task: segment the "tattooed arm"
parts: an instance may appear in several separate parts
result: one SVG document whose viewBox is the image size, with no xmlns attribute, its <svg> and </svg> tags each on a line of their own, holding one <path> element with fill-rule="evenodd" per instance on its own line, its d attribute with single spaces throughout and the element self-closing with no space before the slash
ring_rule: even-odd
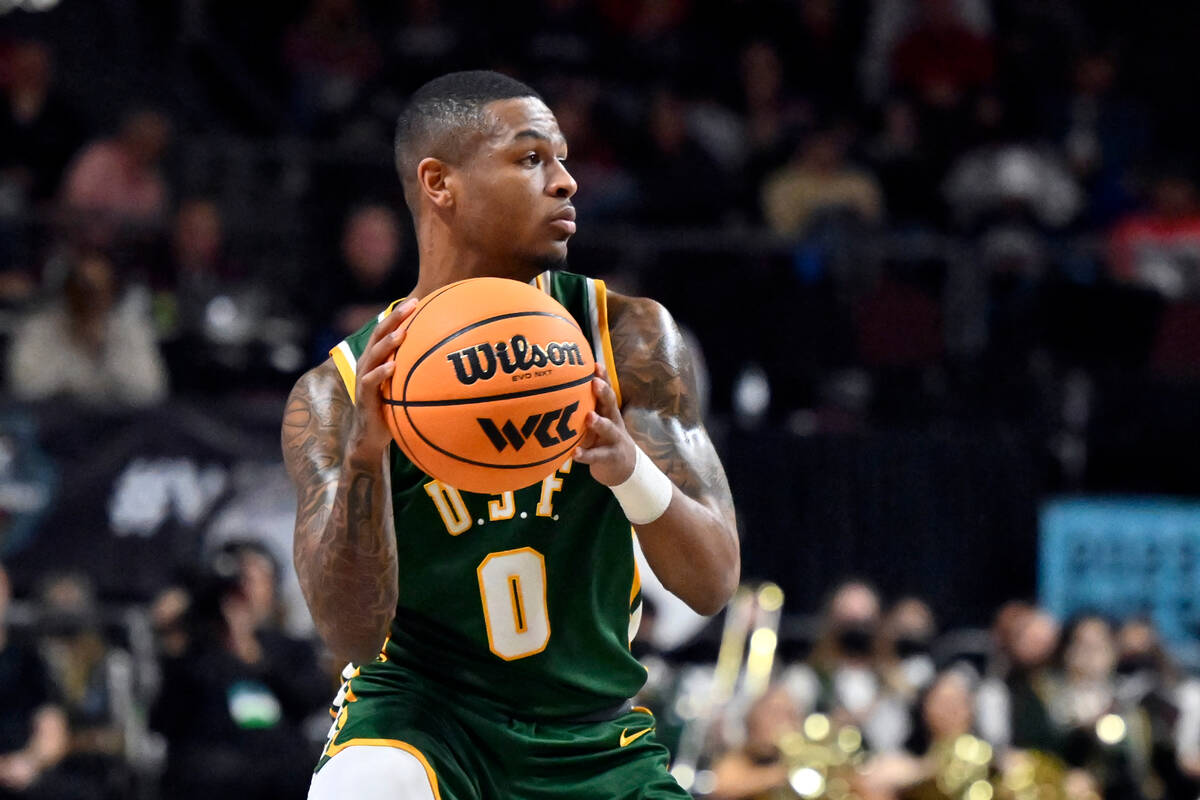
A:
<svg viewBox="0 0 1200 800">
<path fill-rule="evenodd" d="M 698 392 L 691 358 L 677 328 L 666 309 L 652 300 L 608 295 L 612 342 L 624 407 L 618 409 L 612 388 L 603 380 L 596 381 L 597 413 L 589 419 L 589 430 L 577 459 L 590 465 L 593 477 L 609 486 L 623 482 L 634 470 L 634 441 L 675 484 L 667 512 L 652 523 L 637 526 L 639 541 L 652 569 L 665 586 L 700 614 L 714 614 L 728 601 L 740 577 L 740 557 L 734 506 L 724 471 L 700 416 Z"/>
<path fill-rule="evenodd" d="M 397 329 L 414 304 L 404 304 L 378 325 L 357 365 L 355 400 L 351 399 L 331 359 L 302 376 L 289 396 L 284 415 L 281 438 L 286 469 L 299 490 L 293 556 L 301 587 L 319 633 L 336 657 L 359 663 L 373 659 L 378 653 L 395 612 L 398 593 L 398 567 L 385 459 L 390 439 L 382 414 L 379 386 L 394 368 L 387 358 L 404 337 Z"/>
</svg>

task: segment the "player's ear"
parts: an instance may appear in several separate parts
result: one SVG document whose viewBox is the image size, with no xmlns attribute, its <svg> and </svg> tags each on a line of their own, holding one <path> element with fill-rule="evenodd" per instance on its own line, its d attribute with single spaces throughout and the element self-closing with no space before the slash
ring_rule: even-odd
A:
<svg viewBox="0 0 1200 800">
<path fill-rule="evenodd" d="M 419 191 L 426 196 L 433 205 L 443 209 L 453 206 L 454 200 L 453 192 L 448 184 L 449 171 L 446 163 L 434 157 L 427 157 L 420 161 L 416 170 Z"/>
</svg>

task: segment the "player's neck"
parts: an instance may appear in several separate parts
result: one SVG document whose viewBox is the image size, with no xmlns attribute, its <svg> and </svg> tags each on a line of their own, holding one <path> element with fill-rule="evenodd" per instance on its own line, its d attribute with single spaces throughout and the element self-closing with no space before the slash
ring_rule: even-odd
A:
<svg viewBox="0 0 1200 800">
<path fill-rule="evenodd" d="M 501 277 L 524 281 L 530 281 L 541 270 L 525 261 L 503 261 L 474 250 L 445 246 L 420 248 L 418 283 L 411 296 L 424 297 L 436 289 L 457 281 L 478 277 Z"/>
</svg>

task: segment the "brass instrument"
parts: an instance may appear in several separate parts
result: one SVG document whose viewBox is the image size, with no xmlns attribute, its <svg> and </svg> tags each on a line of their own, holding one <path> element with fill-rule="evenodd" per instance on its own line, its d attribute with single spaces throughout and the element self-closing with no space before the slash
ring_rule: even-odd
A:
<svg viewBox="0 0 1200 800">
<path fill-rule="evenodd" d="M 712 790 L 712 772 L 697 769 L 710 755 L 709 747 L 714 731 L 714 725 L 731 705 L 751 702 L 764 693 L 769 684 L 778 638 L 778 630 L 783 602 L 783 592 L 776 584 L 767 582 L 754 589 L 747 586 L 739 587 L 727 608 L 717 660 L 711 684 L 705 696 L 681 695 L 674 707 L 684 724 L 671 772 L 684 789 L 702 795 Z"/>
<path fill-rule="evenodd" d="M 1055 757 L 1039 751 L 1019 751 L 1011 754 L 998 778 L 998 793 L 1008 800 L 1055 800 L 1068 797 L 1066 786 L 1067 770 L 1065 764 Z"/>
<path fill-rule="evenodd" d="M 779 741 L 779 748 L 788 767 L 789 784 L 797 795 L 808 800 L 825 797 L 831 800 L 856 800 L 854 776 L 864 760 L 862 733 L 852 725 L 836 727 L 826 714 L 814 713 L 806 717 L 800 730 L 786 735 Z"/>
<path fill-rule="evenodd" d="M 937 797 L 958 800 L 993 800 L 997 793 L 997 787 L 993 780 L 993 768 L 994 750 L 989 743 L 970 734 L 963 734 L 950 741 L 935 745 L 932 755 L 937 767 L 932 778 L 922 783 L 931 784 L 924 787 L 926 792 L 933 791 Z"/>
<path fill-rule="evenodd" d="M 964 734 L 947 743 L 935 745 L 932 756 L 936 765 L 932 776 L 902 792 L 900 797 L 912 800 L 1035 800 L 1058 800 L 1070 797 L 1066 785 L 1067 767 L 1056 757 L 1040 751 L 1022 750 L 1012 752 L 999 764 L 990 743 L 969 734 Z"/>
<path fill-rule="evenodd" d="M 685 722 L 671 772 L 683 788 L 698 797 L 710 793 L 716 784 L 713 773 L 704 768 L 716 747 L 723 745 L 717 729 L 727 713 L 746 708 L 767 691 L 772 677 L 784 592 L 771 582 L 752 588 L 744 585 L 737 590 L 726 612 L 716 666 L 706 687 L 677 697 L 675 712 Z M 1054 756 L 1036 751 L 1015 751 L 1001 761 L 989 743 L 968 733 L 933 747 L 924 770 L 914 759 L 912 778 L 927 776 L 902 788 L 892 785 L 902 800 L 1099 800 L 1097 796 L 1070 791 L 1067 767 Z M 777 745 L 788 771 L 788 788 L 803 800 L 859 800 L 871 792 L 864 779 L 871 768 L 861 731 L 853 725 L 838 725 L 827 714 L 809 713 L 799 729 L 781 736 Z M 1110 714 L 1097 723 L 1097 737 L 1111 745 L 1127 734 L 1121 720 Z"/>
</svg>

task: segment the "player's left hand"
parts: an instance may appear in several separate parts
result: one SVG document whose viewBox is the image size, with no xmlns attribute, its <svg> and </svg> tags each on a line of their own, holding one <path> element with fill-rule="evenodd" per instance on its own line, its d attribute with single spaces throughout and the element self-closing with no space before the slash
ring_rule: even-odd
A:
<svg viewBox="0 0 1200 800">
<path fill-rule="evenodd" d="M 589 465 L 592 477 L 604 485 L 615 486 L 622 483 L 632 475 L 636 460 L 636 446 L 625 426 L 614 391 L 607 380 L 606 372 L 600 364 L 596 365 L 592 386 L 595 399 L 595 410 L 589 413 L 585 421 L 586 430 L 573 454 L 574 461 Z"/>
</svg>

